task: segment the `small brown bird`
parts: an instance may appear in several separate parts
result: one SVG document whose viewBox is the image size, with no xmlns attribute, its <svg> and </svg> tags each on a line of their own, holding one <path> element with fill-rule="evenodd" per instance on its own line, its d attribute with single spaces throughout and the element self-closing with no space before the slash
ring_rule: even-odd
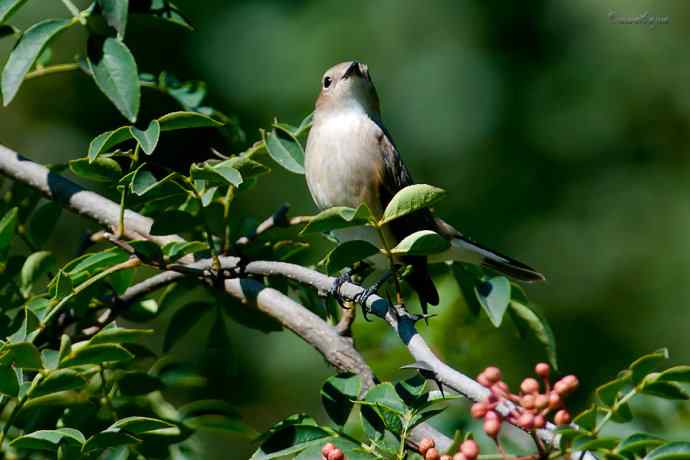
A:
<svg viewBox="0 0 690 460">
<path fill-rule="evenodd" d="M 398 191 L 414 182 L 381 118 L 379 100 L 366 65 L 352 61 L 335 65 L 323 74 L 321 91 L 316 103 L 312 126 L 307 142 L 305 162 L 306 179 L 312 198 L 320 209 L 341 206 L 356 208 L 364 202 L 376 217 L 380 217 L 389 202 Z M 530 282 L 544 280 L 543 275 L 524 264 L 470 241 L 451 226 L 424 209 L 392 221 L 383 230 L 389 247 L 394 247 L 400 240 L 419 230 L 433 230 L 449 240 L 451 249 L 432 257 L 408 256 L 401 261 L 410 264 L 413 268 L 407 280 L 418 294 L 425 311 L 427 303 L 436 305 L 440 299 L 427 269 L 427 264 L 449 260 L 466 262 L 489 267 L 519 280 Z M 365 240 L 380 247 L 381 243 L 375 229 L 364 226 L 334 231 L 339 240 Z M 382 259 L 375 264 L 379 266 L 386 261 Z"/>
</svg>

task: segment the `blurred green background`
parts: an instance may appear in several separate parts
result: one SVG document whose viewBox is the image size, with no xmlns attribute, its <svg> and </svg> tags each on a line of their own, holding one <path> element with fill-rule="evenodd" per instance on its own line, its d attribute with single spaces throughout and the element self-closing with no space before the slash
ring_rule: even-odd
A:
<svg viewBox="0 0 690 460">
<path fill-rule="evenodd" d="M 686 2 L 601 1 L 508 3 L 496 1 L 277 1 L 177 1 L 197 28 L 196 33 L 141 17 L 130 21 L 127 40 L 143 72 L 171 71 L 180 78 L 206 80 L 212 105 L 239 118 L 249 144 L 258 138 L 258 128 L 269 126 L 273 117 L 295 124 L 311 111 L 323 71 L 339 61 L 356 59 L 368 64 L 382 102 L 383 117 L 416 181 L 447 188 L 451 196 L 436 209 L 444 218 L 475 239 L 543 270 L 549 281 L 526 289 L 554 328 L 562 371 L 577 374 L 589 390 L 639 355 L 663 346 L 669 347 L 674 362 L 690 362 L 690 77 L 687 37 L 690 32 L 690 4 Z M 259 430 L 298 410 L 320 413 L 318 391 L 322 382 L 332 371 L 318 354 L 289 332 L 262 334 L 231 324 L 231 349 L 220 366 L 209 355 L 205 340 L 210 324 L 201 324 L 179 353 L 203 367 L 212 381 L 208 396 L 227 398 Z M 56 163 L 84 155 L 91 137 L 125 122 L 85 74 L 72 73 L 29 81 L 9 107 L 0 109 L 0 142 L 37 161 Z M 537 345 L 519 340 L 511 323 L 495 330 L 486 319 L 469 317 L 452 279 L 441 274 L 442 305 L 436 308 L 440 316 L 421 330 L 438 352 L 453 365 L 473 375 L 489 363 L 501 366 L 514 384 L 544 355 Z M 241 211 L 262 218 L 288 200 L 294 214 L 315 212 L 302 177 L 277 170 L 261 181 L 259 190 L 241 203 Z M 404 376 L 397 368 L 411 359 L 380 321 L 356 324 L 356 338 L 382 379 Z M 201 438 L 210 458 L 246 458 L 253 447 L 246 439 L 210 432 Z M 85 221 L 64 216 L 50 244 L 63 258 L 74 257 Z M 11 21 L 23 28 L 42 18 L 68 16 L 59 0 L 33 0 Z M 63 62 L 84 51 L 84 31 L 71 30 L 54 44 L 53 62 Z M 169 146 L 169 158 L 206 158 L 203 138 Z M 644 14 L 669 17 L 668 25 L 612 24 L 609 15 L 634 16 Z M 670 437 L 689 438 L 687 409 L 668 426 Z M 436 423 L 448 432 L 466 423 L 463 410 L 455 410 Z M 144 92 L 142 115 L 170 110 L 155 95 Z M 0 60 L 5 60 L 13 40 L 0 39 Z M 675 406 L 656 408 L 678 414 Z M 581 406 L 588 391 L 581 391 Z"/>
</svg>

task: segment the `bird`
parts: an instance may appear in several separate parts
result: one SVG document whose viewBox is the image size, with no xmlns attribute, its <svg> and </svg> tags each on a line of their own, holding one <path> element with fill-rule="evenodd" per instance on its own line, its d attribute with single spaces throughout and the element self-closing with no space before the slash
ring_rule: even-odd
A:
<svg viewBox="0 0 690 460">
<path fill-rule="evenodd" d="M 307 185 L 313 201 L 320 210 L 338 206 L 356 208 L 365 203 L 376 219 L 380 218 L 391 199 L 404 187 L 415 183 L 382 119 L 379 98 L 367 65 L 354 60 L 336 64 L 324 73 L 320 82 L 320 92 L 315 104 L 312 126 L 306 143 L 304 168 Z M 425 208 L 386 223 L 382 233 L 388 248 L 393 247 L 408 235 L 421 230 L 432 230 L 450 241 L 450 249 L 431 258 L 420 256 L 404 256 L 400 262 L 412 266 L 405 281 L 415 290 L 425 313 L 428 304 L 435 305 L 439 304 L 439 295 L 428 270 L 428 262 L 458 261 L 487 267 L 520 281 L 531 282 L 545 280 L 542 274 L 525 264 L 474 242 Z M 333 235 L 340 241 L 365 240 L 381 248 L 381 241 L 378 231 L 368 225 L 335 230 Z M 374 264 L 379 267 L 387 263 L 385 257 L 375 256 Z"/>
</svg>

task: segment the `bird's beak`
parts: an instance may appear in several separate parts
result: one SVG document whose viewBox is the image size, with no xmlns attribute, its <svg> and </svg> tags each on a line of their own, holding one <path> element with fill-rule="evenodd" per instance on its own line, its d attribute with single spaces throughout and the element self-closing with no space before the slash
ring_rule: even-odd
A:
<svg viewBox="0 0 690 460">
<path fill-rule="evenodd" d="M 362 77 L 363 75 L 360 63 L 356 62 L 358 61 L 353 61 L 345 72 L 343 76 L 344 79 L 348 78 L 353 75 L 358 75 L 356 76 Z"/>
</svg>

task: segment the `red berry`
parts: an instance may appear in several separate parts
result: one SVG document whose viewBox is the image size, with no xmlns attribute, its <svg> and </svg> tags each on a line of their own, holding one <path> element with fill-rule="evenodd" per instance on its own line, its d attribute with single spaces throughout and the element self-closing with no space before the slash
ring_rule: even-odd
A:
<svg viewBox="0 0 690 460">
<path fill-rule="evenodd" d="M 482 373 L 477 377 L 477 381 L 483 386 L 488 388 L 491 387 L 492 383 L 490 379 L 483 373 Z"/>
<path fill-rule="evenodd" d="M 485 417 L 484 415 L 485 420 L 495 420 L 500 421 L 501 417 L 500 416 L 496 411 L 490 410 L 486 412 Z"/>
<path fill-rule="evenodd" d="M 424 438 L 420 441 L 419 446 L 419 451 L 422 455 L 426 454 L 427 451 L 432 448 L 435 447 L 435 443 L 433 439 L 431 438 Z"/>
<path fill-rule="evenodd" d="M 561 404 L 561 398 L 557 392 L 554 391 L 549 394 L 549 401 L 548 405 L 549 409 L 554 409 L 558 408 Z"/>
<path fill-rule="evenodd" d="M 330 452 L 337 447 L 332 443 L 328 443 L 324 445 L 321 451 L 322 455 L 325 457 L 327 457 Z"/>
<path fill-rule="evenodd" d="M 557 412 L 554 418 L 554 422 L 558 425 L 564 425 L 569 424 L 571 420 L 571 416 L 569 412 L 565 410 L 562 409 Z"/>
<path fill-rule="evenodd" d="M 440 460 L 452 460 L 452 457 L 450 455 L 444 454 L 445 455 L 441 455 Z"/>
<path fill-rule="evenodd" d="M 474 460 L 478 457 L 480 450 L 478 444 L 473 440 L 468 439 L 463 442 L 460 447 L 460 452 L 465 456 L 467 460 Z"/>
<path fill-rule="evenodd" d="M 535 366 L 535 373 L 544 379 L 548 378 L 550 373 L 550 368 L 549 364 L 543 362 L 539 363 Z"/>
<path fill-rule="evenodd" d="M 432 447 L 425 453 L 425 460 L 440 460 L 440 456 L 437 450 L 438 449 L 436 449 Z"/>
<path fill-rule="evenodd" d="M 536 416 L 535 415 L 533 424 L 534 428 L 540 429 L 544 427 L 546 424 L 546 420 L 544 416 L 540 414 Z"/>
<path fill-rule="evenodd" d="M 336 448 L 332 450 L 331 450 L 327 457 L 327 460 L 345 460 L 345 456 L 341 449 Z"/>
<path fill-rule="evenodd" d="M 565 381 L 561 380 L 560 380 L 553 386 L 553 391 L 561 397 L 566 396 L 570 391 L 570 389 L 568 385 Z"/>
<path fill-rule="evenodd" d="M 452 460 L 467 460 L 467 458 L 460 452 L 459 452 L 454 455 L 453 454 Z"/>
<path fill-rule="evenodd" d="M 535 406 L 535 396 L 531 394 L 527 394 L 521 398 L 520 405 L 525 409 L 530 410 L 534 408 Z"/>
<path fill-rule="evenodd" d="M 479 402 L 480 403 L 476 403 L 471 406 L 471 413 L 472 417 L 477 418 L 481 418 L 485 416 L 487 412 L 488 409 L 485 403 Z"/>
<path fill-rule="evenodd" d="M 483 427 L 484 430 L 487 435 L 492 438 L 496 438 L 500 430 L 501 424 L 498 419 L 494 419 L 486 420 L 486 418 Z"/>
<path fill-rule="evenodd" d="M 547 395 L 543 394 L 538 394 L 535 398 L 535 405 L 538 410 L 542 410 L 546 408 L 548 406 L 549 402 L 549 398 Z"/>
<path fill-rule="evenodd" d="M 539 391 L 539 384 L 536 379 L 532 378 L 525 378 L 521 384 L 520 388 L 522 392 L 527 394 L 536 393 Z"/>
<path fill-rule="evenodd" d="M 570 391 L 574 391 L 578 386 L 579 385 L 579 381 L 575 375 L 567 375 L 562 379 L 560 380 L 566 383 L 570 390 Z"/>
<path fill-rule="evenodd" d="M 500 369 L 494 366 L 490 366 L 485 369 L 483 373 L 487 378 L 487 379 L 493 383 L 500 381 L 502 377 Z"/>
<path fill-rule="evenodd" d="M 522 428 L 526 430 L 530 430 L 533 428 L 534 420 L 534 416 L 530 413 L 526 412 L 521 415 L 520 416 L 518 420 L 518 425 L 522 427 Z"/>
<path fill-rule="evenodd" d="M 499 382 L 492 385 L 491 388 L 492 393 L 499 398 L 503 398 L 507 397 L 508 393 L 505 389 L 505 384 L 503 385 L 500 384 L 504 382 Z"/>
</svg>

